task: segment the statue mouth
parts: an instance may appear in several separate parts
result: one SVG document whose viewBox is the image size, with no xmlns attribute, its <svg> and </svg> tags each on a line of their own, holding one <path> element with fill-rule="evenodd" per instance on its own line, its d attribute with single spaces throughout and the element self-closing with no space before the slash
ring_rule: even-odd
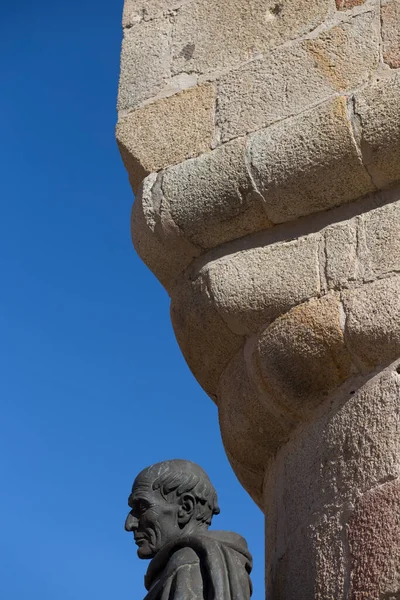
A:
<svg viewBox="0 0 400 600">
<path fill-rule="evenodd" d="M 134 540 L 135 542 L 138 546 L 143 544 L 146 540 L 147 539 L 143 536 L 139 536 L 141 537 L 134 536 Z"/>
</svg>

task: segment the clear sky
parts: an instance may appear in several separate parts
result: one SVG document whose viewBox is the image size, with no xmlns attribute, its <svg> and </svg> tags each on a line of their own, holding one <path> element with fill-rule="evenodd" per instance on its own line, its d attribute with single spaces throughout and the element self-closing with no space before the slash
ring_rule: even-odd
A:
<svg viewBox="0 0 400 600">
<path fill-rule="evenodd" d="M 255 557 L 254 599 L 263 600 L 263 516 L 236 480 L 225 456 L 218 429 L 216 408 L 191 375 L 177 346 L 169 321 L 169 297 L 132 250 L 129 232 L 129 218 L 133 198 L 114 138 L 116 94 L 119 64 L 121 0 L 72 0 L 68 2 L 19 0 L 2 4 L 0 20 L 1 91 L 0 96 L 1 219 L 0 254 L 2 281 L 0 298 L 1 362 L 0 476 L 1 480 L 0 597 L 5 600 L 136 600 L 144 597 L 143 576 L 147 563 L 138 560 L 131 536 L 123 531 L 131 482 L 137 472 L 152 462 L 177 457 L 192 459 L 207 470 L 219 493 L 221 515 L 215 519 L 214 528 L 236 530 L 245 536 Z"/>
</svg>

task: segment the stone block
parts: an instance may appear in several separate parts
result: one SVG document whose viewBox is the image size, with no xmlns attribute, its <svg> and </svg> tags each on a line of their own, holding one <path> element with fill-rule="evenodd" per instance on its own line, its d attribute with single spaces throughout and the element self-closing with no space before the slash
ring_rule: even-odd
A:
<svg viewBox="0 0 400 600">
<path fill-rule="evenodd" d="M 384 62 L 392 68 L 400 68 L 400 0 L 383 0 L 381 8 L 382 36 L 383 42 L 383 56 Z"/>
<path fill-rule="evenodd" d="M 400 276 L 395 276 L 383 279 L 343 293 L 343 304 L 347 318 L 345 328 L 346 342 L 352 353 L 366 370 L 370 370 L 380 365 L 387 364 L 400 356 Z"/>
<path fill-rule="evenodd" d="M 208 267 L 208 271 L 210 290 L 219 313 L 232 330 L 241 335 L 251 335 L 293 307 L 319 294 L 320 288 L 318 261 L 318 237 L 314 235 L 287 243 L 279 243 L 228 254 L 221 259 L 212 261 Z"/>
<path fill-rule="evenodd" d="M 327 228 L 324 232 L 324 252 L 326 285 L 328 289 L 339 289 L 346 287 L 357 279 L 359 267 L 359 263 L 357 255 L 357 231 L 356 220 L 351 220 L 348 222 L 340 223 Z"/>
<path fill-rule="evenodd" d="M 322 289 L 333 289 L 338 290 L 362 285 L 365 281 L 372 281 L 383 276 L 400 271 L 400 211 L 399 190 L 393 189 L 370 196 L 364 200 L 367 202 L 363 211 L 360 204 L 360 213 L 358 217 L 329 226 L 323 230 L 324 243 L 321 248 L 320 258 L 322 267 L 322 274 L 325 279 Z"/>
<path fill-rule="evenodd" d="M 358 378 L 351 380 L 333 394 L 321 414 L 299 428 L 296 435 L 292 435 L 290 441 L 278 451 L 274 465 L 265 481 L 264 493 L 265 507 L 277 504 L 272 510 L 279 512 L 280 533 L 287 541 L 296 529 L 313 521 L 316 515 L 335 513 L 340 506 L 343 516 L 342 523 L 346 522 L 356 501 L 366 492 L 384 482 L 400 476 L 400 439 L 398 435 L 400 420 L 398 408 L 400 388 L 400 378 L 394 365 L 372 377 L 370 373 L 363 379 Z M 275 490 L 271 485 L 275 481 Z"/>
<path fill-rule="evenodd" d="M 400 595 L 400 568 L 398 551 L 400 534 L 400 480 L 386 482 L 363 495 L 357 503 L 348 523 L 348 534 L 350 554 L 352 559 L 351 570 L 351 587 L 349 596 L 350 600 L 382 600 L 397 600 Z"/>
<path fill-rule="evenodd" d="M 121 65 L 117 108 L 121 114 L 135 107 L 144 101 L 152 98 L 160 92 L 171 75 L 170 66 L 171 61 L 170 46 L 171 23 L 166 19 L 159 21 L 142 22 L 124 30 L 121 55 Z"/>
<path fill-rule="evenodd" d="M 262 492 L 263 478 L 263 474 L 245 468 L 242 463 L 233 458 L 233 456 L 226 450 L 226 455 L 233 470 L 239 481 L 249 494 L 258 507 L 263 511 Z"/>
<path fill-rule="evenodd" d="M 247 371 L 243 349 L 241 349 L 230 362 L 221 377 L 218 392 L 218 403 L 220 427 L 225 449 L 239 462 L 247 469 L 263 476 L 265 465 L 269 457 L 273 456 L 277 450 L 288 437 L 288 429 L 285 423 L 280 422 L 268 409 L 268 399 L 260 395 Z"/>
<path fill-rule="evenodd" d="M 365 82 L 376 69 L 379 61 L 379 20 L 375 11 L 355 16 L 350 22 L 345 22 L 322 33 L 315 39 L 306 40 L 288 47 L 279 48 L 264 58 L 252 61 L 220 78 L 218 85 L 218 102 L 217 121 L 223 141 L 245 134 L 302 111 L 339 91 L 353 89 Z"/>
<path fill-rule="evenodd" d="M 253 57 L 259 53 L 307 33 L 323 22 L 331 9 L 331 2 L 327 0 L 281 0 L 281 2 L 260 0 L 233 0 L 229 2 L 217 2 L 213 0 L 196 0 L 178 10 L 175 20 L 173 38 L 173 73 L 187 72 L 206 73 L 231 67 Z"/>
<path fill-rule="evenodd" d="M 326 98 L 332 94 L 332 87 L 315 65 L 315 61 L 302 44 L 280 48 L 269 56 L 252 61 L 220 78 L 217 89 L 218 100 L 217 117 L 217 125 L 220 129 L 222 142 L 233 138 L 259 129 L 291 115 L 298 113 L 314 103 Z"/>
<path fill-rule="evenodd" d="M 359 522 L 361 498 L 373 488 L 384 489 L 388 482 L 399 477 L 400 471 L 399 405 L 400 378 L 395 364 L 373 377 L 371 375 L 348 382 L 332 394 L 319 414 L 299 427 L 288 442 L 280 448 L 269 467 L 264 486 L 264 510 L 267 514 L 267 544 L 272 550 L 271 562 L 279 567 L 280 558 L 285 558 L 287 568 L 309 587 L 296 594 L 283 570 L 282 576 L 287 585 L 285 599 L 292 600 L 312 598 L 334 598 L 345 597 L 346 585 L 356 573 L 355 565 L 367 567 L 363 572 L 365 584 L 377 568 L 382 576 L 381 581 L 393 584 L 394 579 L 385 575 L 395 573 L 392 567 L 399 564 L 392 540 L 387 534 L 389 530 L 397 535 L 398 528 L 393 529 L 392 510 L 386 527 L 385 519 L 379 511 L 373 521 L 361 520 L 367 527 L 357 527 L 355 544 L 352 540 L 352 533 L 347 540 L 347 523 L 354 532 L 354 524 Z M 303 560 L 299 553 L 301 538 L 307 553 L 307 573 L 318 567 L 311 577 L 303 579 L 298 570 Z M 390 594 L 379 596 L 369 595 L 367 587 L 364 594 L 356 599 L 390 598 Z M 363 579 L 357 576 L 358 584 L 358 592 L 362 589 Z M 362 547 L 363 543 L 373 550 L 372 555 Z M 378 559 L 378 563 L 372 568 L 371 558 Z M 349 540 L 356 553 L 352 554 L 348 544 Z M 388 557 L 387 568 L 383 563 L 384 556 Z M 389 510 L 391 501 L 384 505 Z M 388 586 L 381 591 L 392 591 Z M 392 550 L 393 560 L 388 556 Z"/>
<path fill-rule="evenodd" d="M 399 120 L 400 108 L 400 73 L 395 73 L 391 76 L 383 76 L 372 85 L 364 88 L 355 95 L 354 107 L 356 116 L 360 119 L 361 133 L 361 147 L 364 163 L 367 167 L 375 184 L 379 188 L 384 188 L 400 179 L 400 124 Z"/>
<path fill-rule="evenodd" d="M 377 9 L 356 15 L 349 21 L 345 21 L 328 30 L 322 32 L 318 37 L 304 41 L 304 45 L 312 55 L 318 68 L 336 91 L 345 91 L 356 88 L 368 81 L 375 72 L 379 63 L 380 29 L 379 13 Z"/>
<path fill-rule="evenodd" d="M 160 187 L 160 175 L 152 174 L 145 179 L 136 196 L 132 211 L 131 228 L 132 239 L 135 249 L 146 264 L 154 273 L 165 288 L 169 291 L 173 289 L 176 279 L 185 268 L 191 263 L 194 258 L 200 254 L 199 250 L 184 238 L 170 215 L 169 208 L 162 195 Z"/>
<path fill-rule="evenodd" d="M 368 256 L 369 268 L 374 278 L 383 276 L 393 272 L 400 272 L 400 200 L 376 209 L 365 214 L 362 218 Z"/>
<path fill-rule="evenodd" d="M 343 597 L 345 573 L 345 563 L 344 548 L 338 541 L 342 536 L 342 526 L 339 515 L 332 516 L 325 514 L 315 518 L 314 522 L 295 530 L 287 542 L 287 548 L 283 555 L 274 558 L 273 564 L 268 564 L 272 558 L 267 556 L 267 595 L 282 600 L 338 599 Z M 269 535 L 267 535 L 268 547 L 272 553 L 274 544 Z"/>
<path fill-rule="evenodd" d="M 265 199 L 266 211 L 272 222 L 277 223 L 292 220 L 304 215 L 325 210 L 351 201 L 372 191 L 374 187 L 363 165 L 356 146 L 350 122 L 347 114 L 346 99 L 341 96 L 301 115 L 277 124 L 249 136 L 249 150 L 255 183 Z"/>
<path fill-rule="evenodd" d="M 245 140 L 239 140 L 215 150 L 196 159 L 170 168 L 165 172 L 163 182 L 163 191 L 169 203 L 174 221 L 189 240 L 203 248 L 211 248 L 226 241 L 243 236 L 251 232 L 267 228 L 272 225 L 265 214 L 263 199 L 254 189 L 246 166 L 245 155 Z"/>
<path fill-rule="evenodd" d="M 229 362 L 237 352 L 244 342 L 243 338 L 232 332 L 224 322 L 216 310 L 208 290 L 207 279 L 202 273 L 191 273 L 181 284 L 175 288 L 171 296 L 171 318 L 175 334 L 181 350 L 192 372 L 205 391 L 216 401 L 217 395 L 217 389 L 221 375 Z"/>
<path fill-rule="evenodd" d="M 189 158 L 209 151 L 212 143 L 214 132 L 214 91 L 212 85 L 203 85 L 182 92 L 173 96 L 155 102 L 128 114 L 119 120 L 116 133 L 122 157 L 131 179 L 135 191 L 145 175 L 151 172 L 158 171 L 169 165 L 179 163 Z"/>
<path fill-rule="evenodd" d="M 315 558 L 315 550 L 312 544 L 312 540 L 307 534 L 306 528 L 299 528 L 293 535 L 290 541 L 290 545 L 282 555 L 272 565 L 268 564 L 270 560 L 267 554 L 266 584 L 267 597 L 279 600 L 308 600 L 314 597 L 315 581 L 317 574 L 315 567 L 312 563 Z M 273 542 L 267 533 L 267 548 L 273 547 Z"/>
<path fill-rule="evenodd" d="M 323 399 L 327 396 L 355 372 L 350 355 L 346 349 L 340 320 L 339 300 L 337 295 L 329 294 L 321 298 L 311 300 L 294 308 L 274 321 L 259 337 L 255 358 L 259 365 L 266 391 L 276 398 L 284 409 L 300 418 L 306 418 L 310 411 L 322 403 Z"/>
</svg>

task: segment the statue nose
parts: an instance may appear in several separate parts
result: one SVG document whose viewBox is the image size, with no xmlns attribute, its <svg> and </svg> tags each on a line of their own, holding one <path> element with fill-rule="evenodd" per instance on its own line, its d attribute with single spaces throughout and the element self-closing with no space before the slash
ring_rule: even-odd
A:
<svg viewBox="0 0 400 600">
<path fill-rule="evenodd" d="M 125 530 L 128 532 L 132 532 L 136 530 L 138 526 L 138 520 L 130 513 L 129 513 L 126 519 L 125 524 Z"/>
</svg>

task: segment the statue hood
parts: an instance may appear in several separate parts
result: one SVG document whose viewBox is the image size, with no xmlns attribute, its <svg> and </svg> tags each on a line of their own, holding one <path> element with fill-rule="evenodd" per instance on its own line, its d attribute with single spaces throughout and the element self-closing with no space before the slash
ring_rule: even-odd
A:
<svg viewBox="0 0 400 600">
<path fill-rule="evenodd" d="M 162 548 L 150 563 L 145 579 L 145 586 L 149 591 L 148 598 L 159 597 L 159 593 L 151 594 L 161 587 L 177 573 L 182 566 L 198 564 L 201 571 L 205 590 L 203 596 L 209 600 L 249 600 L 252 591 L 250 577 L 252 566 L 252 558 L 248 550 L 247 544 L 243 537 L 236 533 L 224 531 L 209 531 L 196 535 L 188 535 L 174 540 Z"/>
</svg>

